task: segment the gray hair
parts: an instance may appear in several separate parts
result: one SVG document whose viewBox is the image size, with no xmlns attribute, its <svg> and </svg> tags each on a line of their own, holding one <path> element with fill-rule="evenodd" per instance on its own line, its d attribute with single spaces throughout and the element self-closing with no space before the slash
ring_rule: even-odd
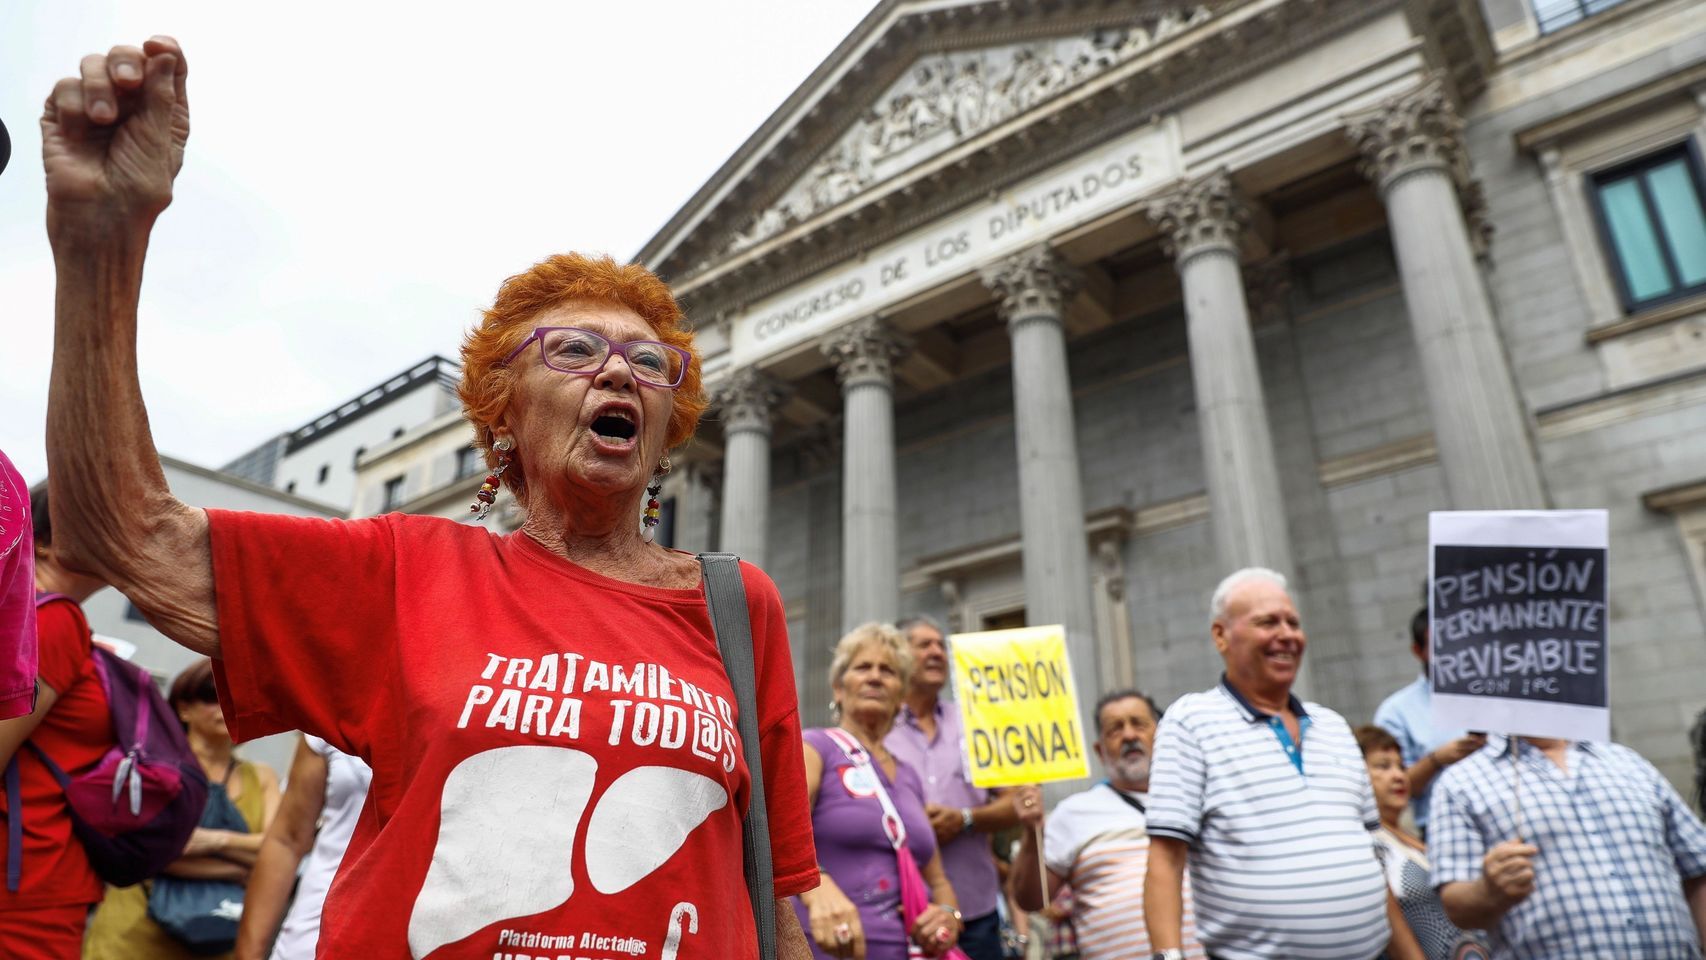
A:
<svg viewBox="0 0 1706 960">
<path fill-rule="evenodd" d="M 945 639 L 948 633 L 941 623 L 935 618 L 926 613 L 917 613 L 903 618 L 895 623 L 895 629 L 905 638 L 909 639 L 911 631 L 916 627 L 925 626 L 933 629 Z"/>
<path fill-rule="evenodd" d="M 860 649 L 872 643 L 877 643 L 885 647 L 894 661 L 903 692 L 908 687 L 914 665 L 910 646 L 895 625 L 887 623 L 869 622 L 855 628 L 840 638 L 834 649 L 829 674 L 832 695 Z"/>
<path fill-rule="evenodd" d="M 1210 601 L 1211 615 L 1211 623 L 1220 621 L 1225 618 L 1230 597 L 1237 588 L 1247 583 L 1259 581 L 1269 582 L 1284 590 L 1288 589 L 1287 581 L 1284 575 L 1266 567 L 1252 566 L 1236 571 L 1224 578 L 1213 591 Z"/>
</svg>

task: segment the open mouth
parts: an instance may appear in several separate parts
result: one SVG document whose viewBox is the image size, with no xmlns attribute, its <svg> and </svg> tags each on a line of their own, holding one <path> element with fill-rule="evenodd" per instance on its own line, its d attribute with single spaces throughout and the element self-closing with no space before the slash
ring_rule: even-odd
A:
<svg viewBox="0 0 1706 960">
<path fill-rule="evenodd" d="M 620 410 L 613 410 L 595 417 L 591 424 L 592 431 L 602 439 L 614 442 L 629 442 L 637 435 L 637 427 L 629 414 Z"/>
</svg>

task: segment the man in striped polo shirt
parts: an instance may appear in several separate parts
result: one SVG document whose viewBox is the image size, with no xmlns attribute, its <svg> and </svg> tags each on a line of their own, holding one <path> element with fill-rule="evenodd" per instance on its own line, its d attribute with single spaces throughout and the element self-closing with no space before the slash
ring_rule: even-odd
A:
<svg viewBox="0 0 1706 960">
<path fill-rule="evenodd" d="M 1071 885 L 1073 900 L 1072 922 L 1081 960 L 1113 960 L 1147 956 L 1151 944 L 1142 917 L 1143 887 L 1149 846 L 1145 814 L 1155 736 L 1160 712 L 1149 697 L 1132 689 L 1104 694 L 1094 711 L 1100 737 L 1094 747 L 1108 778 L 1092 788 L 1062 800 L 1047 818 L 1042 855 L 1047 868 L 1048 890 L 1045 899 L 1039 879 L 1036 827 L 1043 819 L 1039 789 L 1025 786 L 1015 793 L 1020 820 L 1026 828 L 1013 868 L 1015 900 L 1023 910 L 1041 910 L 1063 883 Z M 1183 931 L 1188 958 L 1203 958 L 1202 948 L 1195 941 L 1187 893 Z"/>
<path fill-rule="evenodd" d="M 1152 768 L 1148 826 L 1151 839 L 1145 897 L 1146 922 L 1159 959 L 1181 957 L 1182 883 L 1189 862 L 1198 933 L 1210 956 L 1219 960 L 1370 960 L 1389 947 L 1394 960 L 1422 956 L 1390 899 L 1370 833 L 1379 823 L 1371 785 L 1350 728 L 1339 714 L 1291 695 L 1307 642 L 1282 575 L 1262 568 L 1246 568 L 1222 580 L 1211 599 L 1211 632 L 1226 669 L 1216 688 L 1179 698 L 1160 725 Z"/>
</svg>

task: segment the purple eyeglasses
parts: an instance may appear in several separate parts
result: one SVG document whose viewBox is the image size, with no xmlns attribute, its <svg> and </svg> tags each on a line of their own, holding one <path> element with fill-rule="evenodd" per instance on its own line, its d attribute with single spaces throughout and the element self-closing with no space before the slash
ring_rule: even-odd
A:
<svg viewBox="0 0 1706 960">
<path fill-rule="evenodd" d="M 502 361 L 506 366 L 536 340 L 540 343 L 543 363 L 550 369 L 573 375 L 592 376 L 602 371 L 611 355 L 618 354 L 624 358 L 638 382 L 654 387 L 673 388 L 681 385 L 690 357 L 688 352 L 676 346 L 649 340 L 615 341 L 590 330 L 574 327 L 538 327 Z"/>
</svg>

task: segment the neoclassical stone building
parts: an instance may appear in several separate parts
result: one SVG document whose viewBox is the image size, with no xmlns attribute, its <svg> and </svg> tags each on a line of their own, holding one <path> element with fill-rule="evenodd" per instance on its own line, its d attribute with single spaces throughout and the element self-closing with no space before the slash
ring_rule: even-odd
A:
<svg viewBox="0 0 1706 960">
<path fill-rule="evenodd" d="M 676 287 L 698 325 L 717 406 L 667 484 L 677 544 L 735 550 L 767 567 L 788 602 L 807 722 L 821 722 L 829 646 L 847 625 L 922 609 L 963 629 L 1064 622 L 1085 692 L 1136 683 L 1164 699 L 1212 684 L 1219 666 L 1206 632 L 1207 593 L 1226 570 L 1261 562 L 1294 578 L 1309 626 L 1308 693 L 1359 721 L 1415 673 L 1406 626 L 1421 597 L 1429 509 L 1604 506 L 1611 514 L 1614 731 L 1680 782 L 1688 775 L 1686 725 L 1706 701 L 1706 228 L 1699 161 L 1706 136 L 1706 5 L 1688 0 L 884 0 L 639 254 Z"/>
</svg>

